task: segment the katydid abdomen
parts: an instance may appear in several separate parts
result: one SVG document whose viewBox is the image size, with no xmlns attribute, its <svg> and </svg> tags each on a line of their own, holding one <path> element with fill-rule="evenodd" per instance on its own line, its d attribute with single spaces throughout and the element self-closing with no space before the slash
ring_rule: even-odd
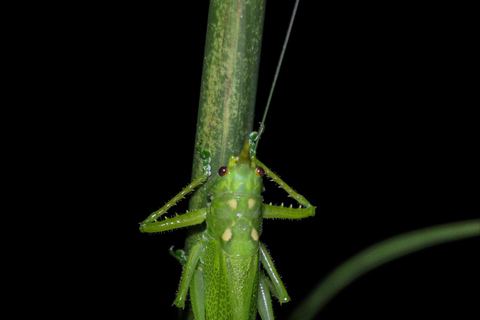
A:
<svg viewBox="0 0 480 320">
<path fill-rule="evenodd" d="M 258 251 L 247 257 L 234 257 L 227 254 L 221 249 L 223 240 L 212 240 L 207 246 L 203 271 L 205 286 L 206 319 L 217 319 L 254 320 L 257 313 L 258 271 L 259 264 Z"/>
</svg>

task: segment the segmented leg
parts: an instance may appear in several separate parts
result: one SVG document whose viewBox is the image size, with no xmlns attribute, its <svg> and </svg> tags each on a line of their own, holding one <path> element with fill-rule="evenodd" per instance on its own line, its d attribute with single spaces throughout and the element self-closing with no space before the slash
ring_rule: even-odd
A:
<svg viewBox="0 0 480 320">
<path fill-rule="evenodd" d="M 267 167 L 261 162 L 257 159 L 255 159 L 256 164 L 262 168 L 267 176 L 271 178 L 275 182 L 283 189 L 294 199 L 300 204 L 305 207 L 295 208 L 286 208 L 282 206 L 264 205 L 263 218 L 283 218 L 298 219 L 316 215 L 315 214 L 315 207 L 310 204 L 304 197 L 295 191 Z"/>
<path fill-rule="evenodd" d="M 203 171 L 202 175 L 196 178 L 179 193 L 175 196 L 162 207 L 156 211 L 150 214 L 144 221 L 140 223 L 140 229 L 143 230 L 146 224 L 157 222 L 155 221 L 164 214 L 179 201 L 183 198 L 189 193 L 194 190 L 194 188 L 206 181 L 211 174 L 211 165 L 210 167 L 211 157 L 209 150 L 201 150 L 200 146 L 197 142 L 197 148 L 199 153 L 203 160 Z"/>
<path fill-rule="evenodd" d="M 205 320 L 205 309 L 204 286 L 203 271 L 196 269 L 192 277 L 190 285 L 190 296 L 192 308 L 196 319 L 201 320 Z M 188 258 L 184 250 L 173 250 L 173 245 L 169 250 L 171 255 L 177 260 L 179 261 L 182 266 L 184 266 L 187 264 Z"/>
<path fill-rule="evenodd" d="M 198 243 L 194 245 L 190 251 L 186 265 L 185 265 L 176 299 L 173 304 L 174 305 L 180 308 L 185 308 L 185 300 L 194 274 L 203 249 L 203 243 Z"/>
<path fill-rule="evenodd" d="M 263 218 L 268 218 L 291 219 L 300 219 L 316 215 L 315 214 L 315 207 L 303 208 L 297 208 L 278 206 L 263 204 Z"/>
<path fill-rule="evenodd" d="M 271 297 L 268 284 L 267 283 L 267 278 L 262 270 L 259 273 L 258 293 L 258 297 L 257 308 L 262 320 L 274 320 L 273 310 L 272 306 Z"/>
<path fill-rule="evenodd" d="M 203 271 L 196 269 L 192 277 L 190 285 L 190 296 L 192 308 L 196 319 L 201 320 L 205 320 L 205 303 L 204 284 Z M 184 250 L 173 250 L 173 245 L 169 250 L 171 255 L 180 262 L 183 267 L 187 264 L 188 258 Z"/>
<path fill-rule="evenodd" d="M 203 208 L 201 209 L 195 210 L 181 215 L 177 215 L 174 217 L 160 221 L 153 222 L 149 223 L 144 222 L 140 224 L 140 231 L 149 233 L 160 232 L 194 225 L 202 223 L 206 218 L 208 208 Z"/>
<path fill-rule="evenodd" d="M 264 169 L 266 175 L 268 176 L 282 188 L 294 199 L 302 205 L 306 207 L 313 207 L 304 197 L 296 192 L 281 179 L 267 167 L 261 162 L 257 159 L 255 159 L 256 164 Z"/>
<path fill-rule="evenodd" d="M 203 272 L 197 269 L 194 274 L 191 282 L 190 289 L 190 295 L 191 303 L 194 314 L 196 320 L 205 320 L 205 289 Z"/>
<path fill-rule="evenodd" d="M 204 182 L 210 175 L 205 172 L 194 180 L 179 193 L 164 205 L 164 206 L 150 214 L 144 221 L 140 223 L 141 225 L 151 223 L 155 221 L 169 210 L 173 206 L 179 201 L 183 198 L 189 193 L 196 187 Z"/>
<path fill-rule="evenodd" d="M 265 247 L 263 243 L 260 243 L 259 254 L 260 252 L 260 260 L 268 275 L 275 290 L 275 295 L 278 299 L 280 303 L 285 303 L 290 301 L 290 297 L 289 297 L 284 285 L 280 278 L 279 274 L 274 266 L 273 262 Z"/>
</svg>

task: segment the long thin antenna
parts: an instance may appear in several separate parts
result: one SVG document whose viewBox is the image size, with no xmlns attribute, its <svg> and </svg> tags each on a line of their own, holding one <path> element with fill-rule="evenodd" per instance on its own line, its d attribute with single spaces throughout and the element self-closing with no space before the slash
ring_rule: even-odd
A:
<svg viewBox="0 0 480 320">
<path fill-rule="evenodd" d="M 265 128 L 264 124 L 271 100 L 276 83 L 279 73 L 280 69 L 286 49 L 295 18 L 298 5 L 300 0 L 296 0 L 292 14 L 284 43 L 282 49 L 280 57 L 277 66 L 272 85 L 270 91 L 262 121 L 259 130 L 254 147 L 254 151 L 255 153 L 257 148 L 260 137 L 263 132 Z"/>
</svg>

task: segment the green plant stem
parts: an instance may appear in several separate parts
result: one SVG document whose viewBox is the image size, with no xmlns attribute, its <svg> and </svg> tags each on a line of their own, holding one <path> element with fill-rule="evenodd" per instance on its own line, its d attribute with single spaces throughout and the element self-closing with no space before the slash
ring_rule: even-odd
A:
<svg viewBox="0 0 480 320">
<path fill-rule="evenodd" d="M 226 165 L 232 152 L 238 154 L 249 134 L 253 129 L 253 122 L 264 18 L 266 0 L 211 0 L 208 19 L 204 61 L 197 125 L 196 142 L 202 142 L 201 147 L 210 151 L 212 156 L 212 176 L 216 174 L 220 167 Z M 190 199 L 189 210 L 193 210 L 207 206 L 209 200 L 206 191 L 212 178 L 206 184 L 196 190 Z M 191 227 L 185 243 L 185 249 L 188 253 L 206 226 L 203 224 L 196 227 Z M 202 160 L 195 149 L 192 174 L 193 179 L 202 173 Z M 189 319 L 194 317 L 189 313 Z"/>
<path fill-rule="evenodd" d="M 423 249 L 436 245 L 447 242 L 463 239 L 480 235 L 480 220 L 465 221 L 435 226 L 411 232 L 394 237 L 374 245 L 357 254 L 336 269 L 321 282 L 300 305 L 298 305 L 292 314 L 289 319 L 294 320 L 310 320 L 340 291 L 360 276 L 373 269 L 392 260 Z"/>
</svg>

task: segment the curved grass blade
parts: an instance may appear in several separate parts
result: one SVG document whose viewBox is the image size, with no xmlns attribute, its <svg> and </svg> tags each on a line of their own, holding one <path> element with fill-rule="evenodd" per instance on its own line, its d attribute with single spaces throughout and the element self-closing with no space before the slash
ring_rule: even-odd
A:
<svg viewBox="0 0 480 320">
<path fill-rule="evenodd" d="M 292 320 L 310 320 L 340 291 L 360 276 L 375 268 L 392 260 L 429 247 L 447 242 L 480 236 L 480 219 L 476 219 L 430 227 L 399 235 L 378 243 L 362 251 L 348 260 L 328 275 L 294 311 L 289 319 Z"/>
</svg>

